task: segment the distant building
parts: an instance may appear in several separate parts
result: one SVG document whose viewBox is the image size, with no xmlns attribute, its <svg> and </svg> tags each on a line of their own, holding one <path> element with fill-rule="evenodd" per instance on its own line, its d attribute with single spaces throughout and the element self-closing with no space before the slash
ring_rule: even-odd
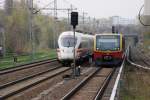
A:
<svg viewBox="0 0 150 100">
<path fill-rule="evenodd" d="M 126 25 L 133 24 L 137 24 L 136 20 L 135 19 L 123 18 L 119 16 L 113 16 L 112 19 L 112 24 L 115 25 Z"/>
<path fill-rule="evenodd" d="M 144 5 L 144 15 L 150 15 L 150 0 L 145 0 Z"/>
<path fill-rule="evenodd" d="M 149 25 L 150 25 L 150 0 L 145 0 L 144 3 L 144 15 L 143 13 L 144 17 L 144 18 L 143 22 L 144 20 L 144 24 Z"/>
</svg>

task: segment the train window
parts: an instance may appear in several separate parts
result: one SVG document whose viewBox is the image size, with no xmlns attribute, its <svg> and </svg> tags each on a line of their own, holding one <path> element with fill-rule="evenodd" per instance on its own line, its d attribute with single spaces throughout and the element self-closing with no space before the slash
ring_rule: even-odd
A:
<svg viewBox="0 0 150 100">
<path fill-rule="evenodd" d="M 65 47 L 73 47 L 74 45 L 74 37 L 72 36 L 64 36 L 66 37 L 62 37 L 61 40 L 61 45 Z M 75 38 L 75 45 L 77 41 L 77 38 Z"/>
<path fill-rule="evenodd" d="M 108 35 L 108 39 L 107 36 L 103 37 L 104 36 L 99 36 L 97 37 L 96 38 L 96 46 L 97 50 L 102 50 L 103 51 L 108 50 L 113 51 L 120 50 L 120 36 L 111 36 L 113 37 L 109 36 Z"/>
</svg>

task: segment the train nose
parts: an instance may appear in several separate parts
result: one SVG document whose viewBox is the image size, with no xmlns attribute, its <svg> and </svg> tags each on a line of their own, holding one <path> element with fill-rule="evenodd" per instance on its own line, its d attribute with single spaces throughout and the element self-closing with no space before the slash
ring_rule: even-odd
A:
<svg viewBox="0 0 150 100">
<path fill-rule="evenodd" d="M 72 49 L 63 49 L 62 51 L 61 49 L 60 56 L 61 54 L 61 59 L 72 59 L 73 58 L 73 54 Z"/>
</svg>

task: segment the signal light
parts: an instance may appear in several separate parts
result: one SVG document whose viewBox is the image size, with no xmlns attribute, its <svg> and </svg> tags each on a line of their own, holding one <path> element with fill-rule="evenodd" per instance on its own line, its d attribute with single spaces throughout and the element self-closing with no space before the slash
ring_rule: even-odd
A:
<svg viewBox="0 0 150 100">
<path fill-rule="evenodd" d="M 75 29 L 76 25 L 78 25 L 78 12 L 71 12 L 71 24 Z"/>
<path fill-rule="evenodd" d="M 112 33 L 115 33 L 115 26 L 112 26 Z"/>
</svg>

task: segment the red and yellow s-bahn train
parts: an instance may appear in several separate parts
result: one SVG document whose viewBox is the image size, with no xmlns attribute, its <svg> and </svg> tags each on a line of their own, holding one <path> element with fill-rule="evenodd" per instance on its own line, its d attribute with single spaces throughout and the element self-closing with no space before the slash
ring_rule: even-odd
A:
<svg viewBox="0 0 150 100">
<path fill-rule="evenodd" d="M 107 33 L 103 33 L 105 34 L 97 34 L 95 35 L 94 44 L 94 58 L 95 64 L 96 66 L 103 65 L 118 65 L 122 63 L 120 62 L 122 62 L 125 55 L 124 56 L 125 46 L 125 41 L 122 34 L 115 34 L 109 33 L 111 34 Z"/>
</svg>

